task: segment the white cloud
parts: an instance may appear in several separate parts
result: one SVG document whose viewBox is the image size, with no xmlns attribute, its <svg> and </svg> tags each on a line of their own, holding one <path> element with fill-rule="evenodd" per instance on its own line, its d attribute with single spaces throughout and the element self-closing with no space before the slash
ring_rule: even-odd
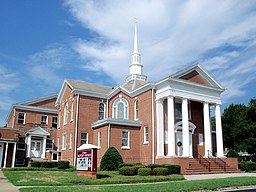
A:
<svg viewBox="0 0 256 192">
<path fill-rule="evenodd" d="M 255 1 L 234 1 L 230 0 L 224 1 L 207 0 L 198 2 L 198 1 L 161 0 L 157 1 L 148 0 L 134 1 L 136 0 L 122 1 L 117 0 L 99 1 L 66 0 L 65 4 L 76 20 L 85 27 L 97 33 L 99 37 L 92 42 L 88 42 L 80 40 L 74 44 L 74 49 L 87 61 L 83 69 L 93 71 L 103 71 L 119 83 L 123 83 L 129 71 L 130 58 L 132 50 L 133 36 L 133 18 L 138 17 L 139 46 L 142 57 L 142 62 L 144 65 L 144 73 L 148 76 L 150 81 L 155 81 L 180 69 L 192 63 L 201 61 L 206 69 L 208 69 L 229 91 L 225 98 L 230 98 L 240 96 L 245 94 L 244 86 L 252 81 L 254 78 L 248 78 L 243 82 L 244 76 L 250 77 L 252 73 L 255 73 L 255 64 L 251 61 L 255 54 L 252 50 L 253 46 L 249 46 L 256 38 L 251 35 L 256 33 L 256 22 Z M 205 54 L 211 50 L 216 50 L 217 54 Z M 226 48 L 227 45 L 234 46 L 231 51 Z M 247 53 L 247 59 L 242 56 Z M 239 73 L 244 74 L 239 77 Z"/>
</svg>

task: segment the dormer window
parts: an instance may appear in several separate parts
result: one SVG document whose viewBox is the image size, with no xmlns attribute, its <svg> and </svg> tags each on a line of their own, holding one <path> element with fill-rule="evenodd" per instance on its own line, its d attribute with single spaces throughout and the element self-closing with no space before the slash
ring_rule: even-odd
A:
<svg viewBox="0 0 256 192">
<path fill-rule="evenodd" d="M 128 119 L 128 103 L 126 99 L 122 98 L 118 98 L 113 104 L 113 107 L 112 112 L 113 110 L 112 116 L 113 118 L 122 119 Z"/>
</svg>

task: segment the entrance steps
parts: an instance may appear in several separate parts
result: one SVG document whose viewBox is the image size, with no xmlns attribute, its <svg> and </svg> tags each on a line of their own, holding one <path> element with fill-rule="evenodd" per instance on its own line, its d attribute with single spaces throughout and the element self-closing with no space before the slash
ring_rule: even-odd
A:
<svg viewBox="0 0 256 192">
<path fill-rule="evenodd" d="M 208 174 L 227 173 L 236 173 L 241 172 L 240 170 L 229 166 L 227 163 L 225 163 L 219 159 L 213 158 L 205 158 L 199 159 L 195 158 L 191 158 L 190 160 L 189 158 L 189 165 L 187 169 L 185 169 L 183 174 Z"/>
</svg>

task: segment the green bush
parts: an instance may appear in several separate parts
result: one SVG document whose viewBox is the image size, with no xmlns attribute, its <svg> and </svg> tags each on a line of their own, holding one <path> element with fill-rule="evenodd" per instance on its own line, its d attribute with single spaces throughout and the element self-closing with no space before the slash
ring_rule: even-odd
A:
<svg viewBox="0 0 256 192">
<path fill-rule="evenodd" d="M 230 158 L 239 158 L 239 156 L 237 152 L 233 150 L 229 150 L 228 154 L 227 152 L 227 157 Z"/>
<path fill-rule="evenodd" d="M 151 168 L 139 168 L 138 171 L 138 175 L 143 176 L 147 176 L 152 175 L 152 171 Z"/>
<path fill-rule="evenodd" d="M 168 164 L 164 164 L 163 167 L 168 169 L 168 174 L 180 174 L 181 169 L 180 165 Z"/>
<path fill-rule="evenodd" d="M 42 168 L 53 168 L 53 163 L 51 162 L 42 162 L 41 165 Z"/>
<path fill-rule="evenodd" d="M 156 176 L 166 176 L 168 173 L 168 169 L 166 168 L 161 167 L 157 167 L 153 169 L 153 174 Z"/>
<path fill-rule="evenodd" d="M 249 172 L 250 171 L 256 171 L 256 162 L 239 162 L 238 165 L 240 170 L 243 171 Z"/>
<path fill-rule="evenodd" d="M 36 161 L 32 161 L 31 163 L 31 167 L 42 167 L 42 162 Z"/>
<path fill-rule="evenodd" d="M 53 167 L 55 168 L 56 167 L 57 169 L 58 165 L 58 162 L 56 161 L 52 162 L 51 162 Z"/>
<path fill-rule="evenodd" d="M 153 172 L 154 168 L 158 168 L 162 167 L 163 168 L 167 168 L 168 172 L 168 174 L 180 174 L 180 165 L 166 164 L 149 164 L 148 167 L 149 169 L 150 167 Z"/>
<path fill-rule="evenodd" d="M 118 167 L 120 170 L 121 167 L 130 166 L 134 166 L 134 164 L 132 163 L 121 163 L 121 165 L 120 163 Z"/>
<path fill-rule="evenodd" d="M 125 167 L 121 167 L 119 170 L 119 174 L 122 175 L 128 176 L 132 176 L 137 174 L 137 170 L 139 170 L 135 167 L 131 166 L 127 166 Z"/>
<path fill-rule="evenodd" d="M 122 163 L 123 163 L 123 161 L 122 157 L 119 153 L 114 147 L 110 147 L 105 153 L 102 158 L 100 165 L 100 170 L 105 171 L 114 171 L 118 170 L 119 165 Z"/>
<path fill-rule="evenodd" d="M 68 169 L 69 167 L 69 161 L 58 161 L 58 169 Z"/>
</svg>

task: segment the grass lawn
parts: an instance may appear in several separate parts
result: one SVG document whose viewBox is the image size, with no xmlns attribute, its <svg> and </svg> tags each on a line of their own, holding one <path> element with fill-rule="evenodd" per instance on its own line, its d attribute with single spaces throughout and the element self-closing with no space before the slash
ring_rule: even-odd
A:
<svg viewBox="0 0 256 192">
<path fill-rule="evenodd" d="M 82 176 L 78 177 L 75 171 L 49 171 L 45 170 L 43 171 L 33 170 L 27 171 L 29 170 L 16 170 L 16 171 L 9 169 L 4 169 L 3 171 L 5 176 L 16 186 L 66 186 L 83 184 L 84 185 L 92 185 L 113 184 L 136 183 L 145 183 L 154 182 L 171 181 L 184 180 L 184 177 L 181 175 L 157 176 L 123 176 L 114 171 L 110 172 L 105 172 L 103 171 L 98 173 L 99 179 L 93 179 L 86 177 Z"/>
<path fill-rule="evenodd" d="M 178 192 L 202 190 L 215 190 L 228 187 L 234 187 L 243 186 L 256 185 L 256 177 L 238 177 L 236 178 L 214 179 L 208 180 L 188 181 L 182 180 L 184 181 L 170 181 L 162 183 L 158 183 L 126 185 L 106 186 L 89 186 L 81 185 L 61 187 L 47 187 L 41 188 L 43 187 L 37 188 L 23 188 L 19 190 L 22 192 L 47 192 L 53 190 L 57 192 L 71 192 L 75 191 L 78 192 L 87 191 L 114 192 L 123 192 L 121 191 L 130 192 L 136 191 L 141 192 L 149 192 L 158 191 L 165 192 L 169 191 L 174 192 Z"/>
</svg>

